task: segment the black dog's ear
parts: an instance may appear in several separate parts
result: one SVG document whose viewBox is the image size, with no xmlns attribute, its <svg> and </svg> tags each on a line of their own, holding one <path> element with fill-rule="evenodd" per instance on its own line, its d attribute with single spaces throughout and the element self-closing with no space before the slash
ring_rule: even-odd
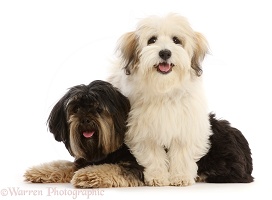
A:
<svg viewBox="0 0 272 200">
<path fill-rule="evenodd" d="M 122 104 L 122 108 L 123 114 L 125 117 L 127 119 L 129 111 L 130 111 L 131 107 L 130 103 L 128 98 L 126 97 L 117 89 L 117 92 L 120 97 L 120 103 Z"/>
<path fill-rule="evenodd" d="M 117 88 L 115 88 L 114 93 L 116 95 L 112 96 L 114 95 L 109 96 L 113 99 L 114 99 L 113 103 L 116 110 L 111 112 L 114 113 L 113 121 L 114 121 L 116 132 L 123 135 L 126 132 L 127 128 L 126 124 L 127 122 L 128 114 L 130 110 L 130 104 L 129 99 L 122 94 Z"/>
<path fill-rule="evenodd" d="M 70 139 L 66 137 L 69 137 L 69 127 L 67 121 L 65 108 L 65 104 L 68 99 L 70 96 L 69 92 L 67 92 L 55 105 L 52 110 L 49 116 L 47 121 L 48 127 L 50 132 L 54 134 L 55 140 L 66 143 L 64 144 L 66 145 L 67 140 L 69 140 Z"/>
<path fill-rule="evenodd" d="M 128 116 L 128 114 L 130 110 L 130 104 L 129 99 L 122 94 L 119 90 L 119 89 L 114 87 L 113 85 L 108 82 L 98 80 L 91 82 L 88 87 L 90 87 L 92 91 L 97 91 L 95 92 L 99 93 L 100 99 L 98 99 L 98 101 L 103 102 L 107 106 L 109 110 L 113 120 L 116 133 L 123 135 L 126 131 L 126 124 Z M 123 137 L 118 137 L 121 138 L 123 141 Z"/>
</svg>

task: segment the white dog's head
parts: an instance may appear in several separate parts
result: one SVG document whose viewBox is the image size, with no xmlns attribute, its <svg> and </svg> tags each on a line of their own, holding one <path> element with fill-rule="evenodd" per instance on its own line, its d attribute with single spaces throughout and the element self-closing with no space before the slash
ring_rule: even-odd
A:
<svg viewBox="0 0 272 200">
<path fill-rule="evenodd" d="M 208 46 L 205 38 L 199 33 L 194 31 L 184 17 L 174 14 L 170 14 L 163 18 L 154 16 L 141 20 L 138 25 L 135 31 L 124 34 L 120 39 L 118 48 L 122 62 L 122 67 L 124 67 L 126 75 L 132 75 L 137 74 L 141 77 L 142 81 L 148 80 L 146 84 L 151 83 L 156 83 L 162 85 L 180 82 L 193 76 L 200 76 L 202 72 L 201 63 L 208 50 Z"/>
</svg>

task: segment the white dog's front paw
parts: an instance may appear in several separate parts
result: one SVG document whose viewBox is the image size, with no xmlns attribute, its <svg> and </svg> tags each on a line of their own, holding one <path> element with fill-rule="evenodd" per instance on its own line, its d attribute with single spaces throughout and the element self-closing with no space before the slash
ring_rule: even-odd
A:
<svg viewBox="0 0 272 200">
<path fill-rule="evenodd" d="M 169 174 L 167 172 L 163 173 L 158 173 L 160 172 L 153 173 L 155 172 L 151 173 L 146 172 L 144 173 L 145 181 L 145 185 L 150 186 L 168 186 L 169 184 L 169 179 L 168 181 Z"/>
<path fill-rule="evenodd" d="M 189 186 L 195 183 L 195 179 L 193 177 L 185 176 L 173 176 L 171 177 L 170 178 L 170 185 L 173 186 Z"/>
</svg>

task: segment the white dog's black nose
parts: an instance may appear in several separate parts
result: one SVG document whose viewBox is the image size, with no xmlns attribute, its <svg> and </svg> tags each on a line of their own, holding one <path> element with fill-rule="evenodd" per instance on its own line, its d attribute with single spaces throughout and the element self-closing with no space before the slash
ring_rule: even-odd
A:
<svg viewBox="0 0 272 200">
<path fill-rule="evenodd" d="M 171 51 L 167 49 L 163 49 L 165 50 L 161 50 L 159 53 L 159 56 L 164 60 L 166 60 L 170 58 L 171 56 Z"/>
</svg>

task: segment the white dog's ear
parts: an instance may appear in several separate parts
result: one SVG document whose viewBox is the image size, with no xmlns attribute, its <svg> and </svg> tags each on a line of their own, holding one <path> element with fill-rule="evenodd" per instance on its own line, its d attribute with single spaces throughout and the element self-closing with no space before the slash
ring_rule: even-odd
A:
<svg viewBox="0 0 272 200">
<path fill-rule="evenodd" d="M 136 34 L 133 32 L 129 32 L 125 34 L 119 39 L 119 44 L 117 48 L 118 51 L 119 49 L 120 56 L 122 60 L 126 75 L 130 75 L 132 70 L 135 68 L 135 64 L 137 63 L 138 59 L 138 55 L 137 50 L 138 40 Z"/>
<path fill-rule="evenodd" d="M 203 35 L 201 33 L 195 32 L 195 36 L 196 48 L 195 48 L 193 57 L 191 63 L 192 68 L 195 70 L 197 76 L 201 76 L 202 73 L 201 64 L 205 56 L 208 52 L 208 45 L 207 41 Z"/>
</svg>

